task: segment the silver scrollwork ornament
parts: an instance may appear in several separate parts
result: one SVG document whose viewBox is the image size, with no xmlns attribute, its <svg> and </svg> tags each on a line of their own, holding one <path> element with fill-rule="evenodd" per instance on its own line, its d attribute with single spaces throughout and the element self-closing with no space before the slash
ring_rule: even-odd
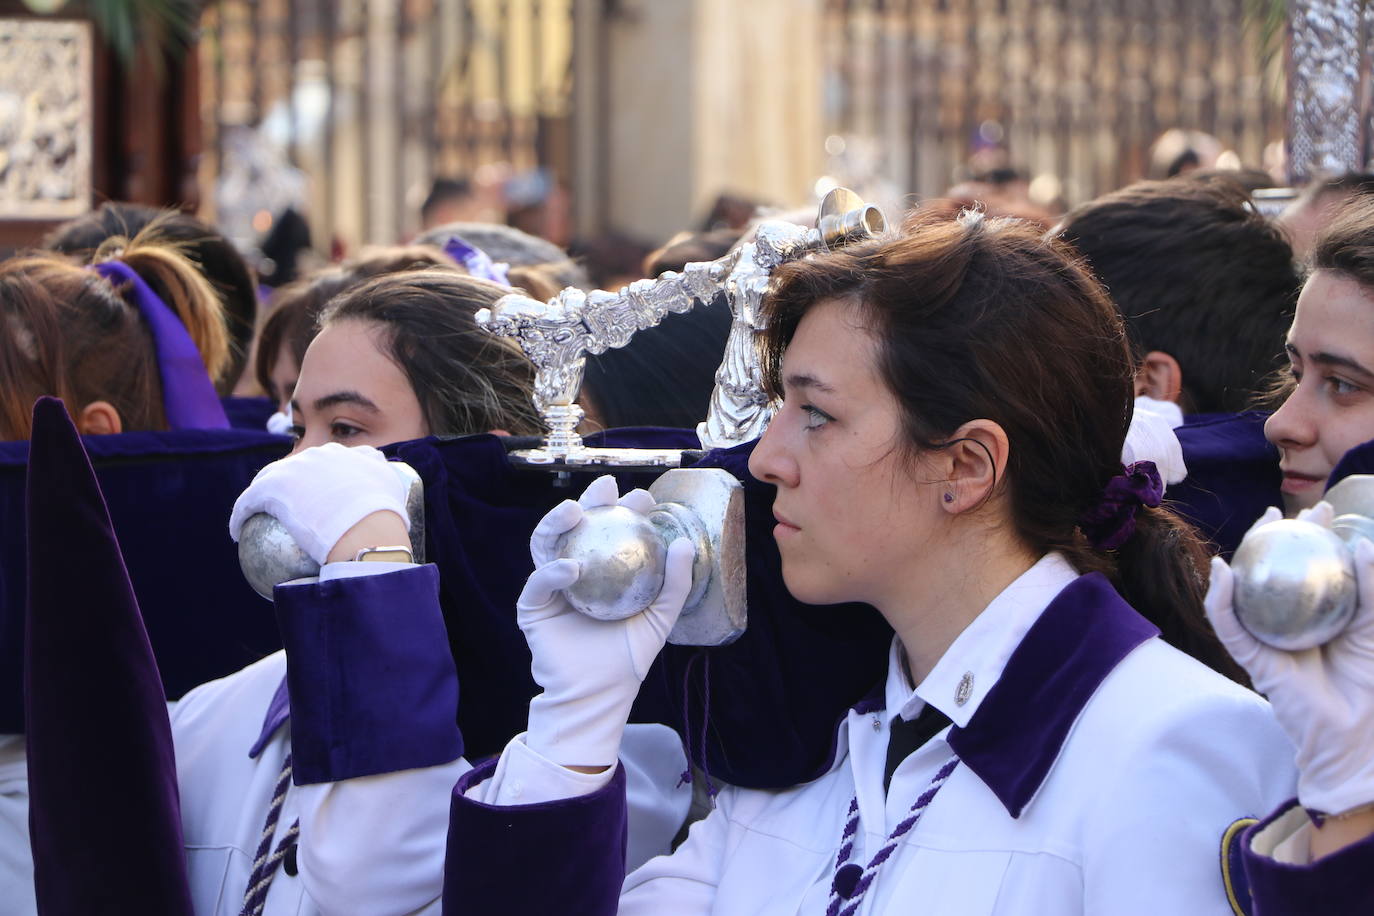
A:
<svg viewBox="0 0 1374 916">
<path fill-rule="evenodd" d="M 682 272 L 668 271 L 656 279 L 636 281 L 618 292 L 565 290 L 545 304 L 515 293 L 476 313 L 478 326 L 516 341 L 536 367 L 534 402 L 549 429 L 541 448 L 513 453 L 517 462 L 559 468 L 596 466 L 677 466 L 681 459 L 679 450 L 586 448 L 576 430 L 583 412 L 575 405 L 586 357 L 627 345 L 637 331 L 660 324 L 669 313 L 684 313 L 724 291 L 733 319 L 706 421 L 697 428 L 703 447 L 728 447 L 758 437 L 772 413 L 764 391 L 753 337 L 760 327 L 759 308 L 772 269 L 811 251 L 827 250 L 881 234 L 887 224 L 880 210 L 846 189 L 834 189 L 822 202 L 815 230 L 780 221 L 763 221 L 750 241 L 716 261 L 688 263 Z"/>
</svg>

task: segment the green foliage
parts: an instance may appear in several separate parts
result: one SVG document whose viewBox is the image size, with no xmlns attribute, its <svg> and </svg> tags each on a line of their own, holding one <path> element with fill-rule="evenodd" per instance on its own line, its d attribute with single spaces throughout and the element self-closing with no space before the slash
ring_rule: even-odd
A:
<svg viewBox="0 0 1374 916">
<path fill-rule="evenodd" d="M 1286 0 L 1246 0 L 1245 17 L 1248 26 L 1256 30 L 1262 66 L 1268 71 L 1282 55 L 1287 38 L 1288 13 Z"/>
<path fill-rule="evenodd" d="M 123 64 L 127 66 L 132 62 L 140 43 L 150 44 L 162 53 L 154 55 L 154 60 L 160 63 L 164 54 L 178 60 L 194 40 L 203 0 L 70 0 L 62 11 L 72 13 L 84 13 L 90 16 L 102 38 Z M 63 7 L 61 0 L 25 0 L 37 12 L 53 12 L 55 7 Z"/>
</svg>

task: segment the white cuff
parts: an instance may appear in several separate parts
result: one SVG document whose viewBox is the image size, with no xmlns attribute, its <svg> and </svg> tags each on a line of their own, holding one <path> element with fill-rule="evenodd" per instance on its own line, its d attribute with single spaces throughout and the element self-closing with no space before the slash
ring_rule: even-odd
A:
<svg viewBox="0 0 1374 916">
<path fill-rule="evenodd" d="M 1312 824 L 1304 808 L 1297 803 L 1253 836 L 1251 846 L 1253 852 L 1283 864 L 1306 865 L 1311 863 L 1310 842 L 1312 831 Z"/>
<path fill-rule="evenodd" d="M 475 800 L 491 805 L 512 806 L 542 803 L 587 795 L 607 785 L 614 776 L 614 766 L 596 774 L 579 773 L 551 761 L 526 746 L 523 732 L 511 740 L 504 750 L 491 778 L 470 788 L 466 794 Z"/>
<path fill-rule="evenodd" d="M 320 582 L 346 578 L 361 577 L 415 568 L 418 564 L 395 561 L 378 561 L 365 562 L 341 561 L 327 563 L 322 566 L 318 578 Z"/>
</svg>

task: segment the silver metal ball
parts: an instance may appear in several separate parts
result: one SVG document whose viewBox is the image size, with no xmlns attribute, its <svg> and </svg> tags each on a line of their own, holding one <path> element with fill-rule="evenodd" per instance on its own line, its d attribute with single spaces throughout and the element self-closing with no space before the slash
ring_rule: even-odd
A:
<svg viewBox="0 0 1374 916">
<path fill-rule="evenodd" d="M 666 560 L 666 547 L 656 527 L 642 514 L 620 505 L 585 509 L 583 520 L 574 528 L 560 537 L 556 545 L 557 556 L 578 560 L 581 570 L 580 578 L 565 591 L 574 609 L 597 619 L 616 620 L 627 618 L 646 609 L 658 595 L 663 583 Z"/>
<path fill-rule="evenodd" d="M 266 513 L 257 513 L 244 522 L 238 544 L 239 561 L 246 580 L 260 596 L 272 600 L 274 587 L 280 583 L 300 578 L 318 576 L 321 566 L 302 549 L 282 523 L 275 517 Z"/>
<path fill-rule="evenodd" d="M 1235 580 L 1234 608 L 1238 620 L 1256 639 L 1276 648 L 1293 651 L 1316 647 L 1335 637 L 1345 628 L 1356 610 L 1357 600 L 1353 563 L 1349 549 L 1340 537 L 1320 525 L 1305 521 L 1283 520 L 1263 526 L 1246 537 L 1236 552 L 1231 565 Z"/>
</svg>

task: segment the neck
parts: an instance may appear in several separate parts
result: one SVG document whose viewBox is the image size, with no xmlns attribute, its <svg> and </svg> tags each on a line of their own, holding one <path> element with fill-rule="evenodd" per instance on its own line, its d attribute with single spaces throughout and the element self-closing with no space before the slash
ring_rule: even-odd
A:
<svg viewBox="0 0 1374 916">
<path fill-rule="evenodd" d="M 946 538 L 938 548 L 931 546 L 887 595 L 874 602 L 901 640 L 913 685 L 919 685 L 964 629 L 1009 585 L 1040 559 L 1012 536 L 982 527 L 968 536 Z"/>
</svg>

